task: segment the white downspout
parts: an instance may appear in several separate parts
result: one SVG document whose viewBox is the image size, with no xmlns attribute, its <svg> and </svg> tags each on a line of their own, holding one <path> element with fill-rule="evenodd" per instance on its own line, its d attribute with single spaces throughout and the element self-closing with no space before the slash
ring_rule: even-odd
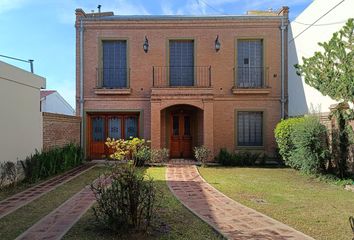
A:
<svg viewBox="0 0 354 240">
<path fill-rule="evenodd" d="M 81 122 L 80 141 L 80 145 L 83 150 L 84 146 L 84 107 L 83 88 L 83 33 L 84 29 L 83 26 L 83 22 L 81 18 L 80 21 L 80 25 L 79 29 L 80 33 L 80 43 L 79 41 L 80 47 L 80 100 L 79 98 L 80 106 L 80 112 Z"/>
<path fill-rule="evenodd" d="M 280 98 L 281 106 L 281 119 L 284 119 L 285 115 L 285 100 L 286 102 L 285 95 L 285 75 L 284 77 L 285 71 L 284 46 L 284 32 L 286 28 L 286 25 L 284 25 L 284 19 L 282 16 L 281 21 L 281 28 L 280 26 L 281 32 L 281 100 Z"/>
</svg>

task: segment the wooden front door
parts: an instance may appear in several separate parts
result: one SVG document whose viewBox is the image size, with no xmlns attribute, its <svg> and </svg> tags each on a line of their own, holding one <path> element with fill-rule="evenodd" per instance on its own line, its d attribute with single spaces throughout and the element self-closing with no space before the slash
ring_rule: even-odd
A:
<svg viewBox="0 0 354 240">
<path fill-rule="evenodd" d="M 114 114 L 93 114 L 88 117 L 88 146 L 89 158 L 94 159 L 106 158 L 113 153 L 105 144 L 108 137 L 112 139 L 127 139 L 139 136 L 139 123 L 138 114 L 121 114 L 118 113 Z"/>
<path fill-rule="evenodd" d="M 187 113 L 179 112 L 181 113 L 171 113 L 171 123 L 170 156 L 172 158 L 192 158 L 192 150 L 191 119 L 191 115 Z"/>
</svg>

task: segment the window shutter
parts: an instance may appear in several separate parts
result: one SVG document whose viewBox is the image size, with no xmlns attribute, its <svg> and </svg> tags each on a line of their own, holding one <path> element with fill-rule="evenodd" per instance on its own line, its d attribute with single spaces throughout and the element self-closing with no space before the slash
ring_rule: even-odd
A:
<svg viewBox="0 0 354 240">
<path fill-rule="evenodd" d="M 103 50 L 103 67 L 102 71 L 103 81 L 103 87 L 112 88 L 122 88 L 127 87 L 127 44 L 125 40 L 102 40 Z"/>
<path fill-rule="evenodd" d="M 257 39 L 255 40 L 238 40 L 237 43 L 237 87 L 245 87 L 247 88 L 252 87 L 262 87 L 263 83 L 263 41 Z"/>
<path fill-rule="evenodd" d="M 263 144 L 263 131 L 262 127 L 263 123 L 263 112 L 251 112 L 241 111 L 237 113 L 237 136 L 238 146 L 262 146 Z"/>
<path fill-rule="evenodd" d="M 169 61 L 170 71 L 170 86 L 194 86 L 194 40 L 172 40 L 169 42 L 170 52 L 170 57 Z"/>
<path fill-rule="evenodd" d="M 103 117 L 96 117 L 92 119 L 92 138 L 93 142 L 99 142 L 104 140 L 104 121 Z"/>
<path fill-rule="evenodd" d="M 136 117 L 132 116 L 130 117 L 126 117 L 125 120 L 125 138 L 128 139 L 133 138 L 138 136 L 138 121 Z"/>
<path fill-rule="evenodd" d="M 122 137 L 121 122 L 121 118 L 117 117 L 111 117 L 113 118 L 109 118 L 108 127 L 108 137 L 113 138 L 117 140 L 117 139 L 121 139 Z"/>
</svg>

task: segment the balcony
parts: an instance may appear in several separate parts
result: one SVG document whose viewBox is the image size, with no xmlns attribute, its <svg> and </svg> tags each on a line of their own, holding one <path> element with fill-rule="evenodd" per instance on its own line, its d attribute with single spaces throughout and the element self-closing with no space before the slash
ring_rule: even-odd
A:
<svg viewBox="0 0 354 240">
<path fill-rule="evenodd" d="M 130 82 L 130 68 L 123 67 L 125 68 L 107 67 L 109 68 L 96 68 L 96 75 L 97 73 L 96 82 L 96 86 L 95 91 L 94 89 L 95 94 L 102 95 L 126 95 L 131 93 L 131 90 L 129 86 Z"/>
<path fill-rule="evenodd" d="M 171 66 L 153 66 L 153 87 L 156 88 L 211 88 L 211 66 L 175 66 L 177 67 Z"/>
<path fill-rule="evenodd" d="M 153 86 L 151 94 L 151 98 L 159 98 L 163 97 L 168 98 L 174 97 L 183 98 L 207 98 L 212 97 L 213 91 L 211 85 L 211 66 L 180 66 L 176 67 L 168 66 L 153 66 Z"/>
<path fill-rule="evenodd" d="M 268 86 L 268 68 L 260 67 L 243 66 L 241 67 L 234 67 L 235 85 L 232 89 L 232 94 L 270 94 L 270 89 Z"/>
</svg>

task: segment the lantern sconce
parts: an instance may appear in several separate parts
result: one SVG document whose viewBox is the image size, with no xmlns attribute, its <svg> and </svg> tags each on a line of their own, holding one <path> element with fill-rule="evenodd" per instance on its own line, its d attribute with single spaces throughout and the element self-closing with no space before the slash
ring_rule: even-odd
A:
<svg viewBox="0 0 354 240">
<path fill-rule="evenodd" d="M 147 53 L 148 51 L 149 45 L 147 37 L 145 35 L 145 40 L 143 46 L 144 52 Z"/>
<path fill-rule="evenodd" d="M 220 49 L 221 47 L 221 44 L 219 40 L 219 36 L 218 34 L 215 40 L 215 49 L 217 53 Z"/>
</svg>

